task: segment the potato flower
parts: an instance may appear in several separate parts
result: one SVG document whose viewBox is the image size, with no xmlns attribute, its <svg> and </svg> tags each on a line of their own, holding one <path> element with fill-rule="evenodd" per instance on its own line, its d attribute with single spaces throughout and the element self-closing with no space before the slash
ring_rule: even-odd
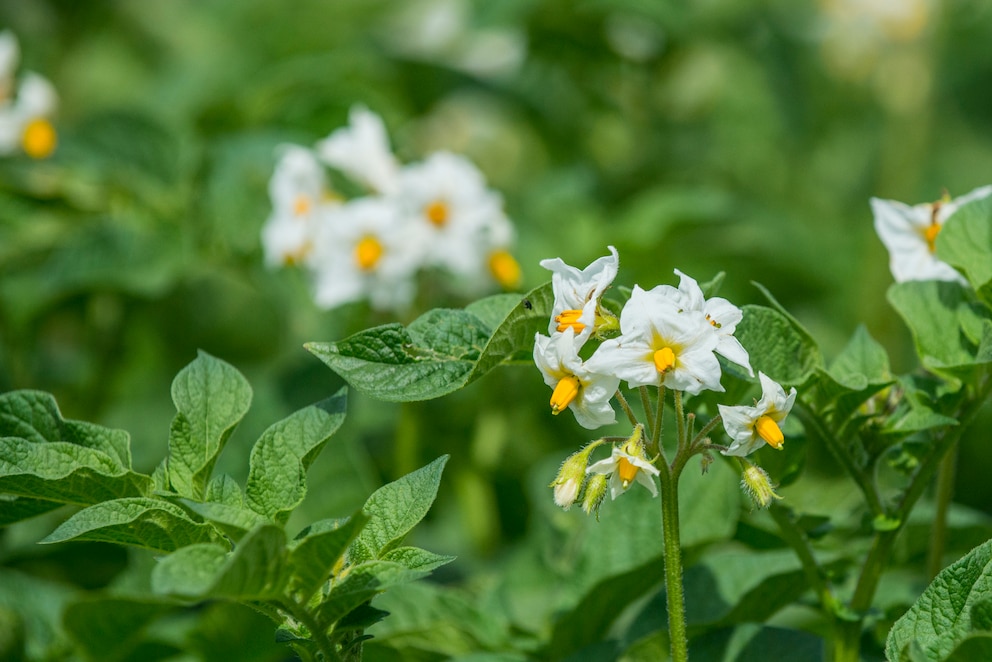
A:
<svg viewBox="0 0 992 662">
<path fill-rule="evenodd" d="M 568 328 L 573 328 L 580 347 L 594 332 L 596 325 L 600 299 L 616 277 L 619 265 L 618 253 L 613 246 L 608 246 L 611 255 L 599 258 L 582 270 L 572 267 L 559 258 L 541 260 L 540 265 L 552 272 L 552 283 L 554 298 L 549 333 L 562 332 Z"/>
<path fill-rule="evenodd" d="M 639 446 L 633 449 L 629 443 L 622 446 L 614 446 L 610 457 L 592 464 L 585 470 L 590 474 L 596 474 L 609 475 L 609 488 L 612 501 L 624 492 L 635 482 L 639 483 L 651 492 L 652 496 L 657 496 L 658 490 L 653 477 L 658 476 L 661 472 L 647 460 Z"/>
<path fill-rule="evenodd" d="M 57 144 L 57 135 L 51 120 L 57 107 L 58 97 L 52 84 L 39 74 L 26 71 L 17 82 L 16 71 L 20 53 L 16 37 L 9 31 L 0 32 L 0 155 L 10 155 L 20 151 L 32 158 L 46 158 L 53 153 Z"/>
<path fill-rule="evenodd" d="M 550 401 L 552 413 L 556 415 L 566 408 L 571 409 L 578 423 L 589 430 L 616 422 L 615 412 L 609 402 L 619 386 L 619 378 L 609 373 L 600 373 L 589 369 L 579 356 L 574 330 L 570 328 L 563 332 L 550 337 L 537 334 L 535 338 L 534 360 L 544 377 L 546 384 L 554 390 Z"/>
<path fill-rule="evenodd" d="M 303 262 L 313 249 L 316 229 L 324 207 L 340 204 L 329 195 L 325 174 L 322 167 L 311 150 L 296 145 L 285 145 L 280 148 L 281 154 L 269 183 L 269 192 L 273 207 L 272 212 L 262 231 L 262 239 L 266 262 L 271 266 L 295 265 Z"/>
<path fill-rule="evenodd" d="M 349 113 L 349 125 L 335 130 L 327 137 L 316 144 L 315 151 L 323 161 L 376 192 L 385 194 L 394 191 L 397 184 L 398 162 L 390 149 L 387 133 L 381 117 L 362 106 L 354 106 Z"/>
<path fill-rule="evenodd" d="M 784 442 L 784 436 L 780 427 L 793 407 L 797 393 L 794 387 L 787 394 L 781 386 L 763 373 L 759 371 L 759 379 L 762 389 L 761 399 L 753 406 L 733 406 L 717 405 L 725 428 L 732 441 L 731 445 L 721 453 L 730 456 L 745 456 L 767 444 L 778 450 L 782 449 Z"/>
</svg>

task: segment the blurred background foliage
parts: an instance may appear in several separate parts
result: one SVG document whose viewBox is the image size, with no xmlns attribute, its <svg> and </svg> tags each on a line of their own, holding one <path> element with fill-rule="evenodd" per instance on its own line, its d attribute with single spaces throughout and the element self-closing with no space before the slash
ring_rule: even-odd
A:
<svg viewBox="0 0 992 662">
<path fill-rule="evenodd" d="M 517 228 L 525 291 L 549 278 L 537 261 L 555 255 L 581 267 L 615 244 L 621 255 L 620 285 L 674 283 L 673 267 L 704 281 L 725 270 L 721 294 L 737 304 L 764 302 L 751 280 L 762 283 L 812 331 L 829 361 L 861 323 L 886 346 L 897 374 L 917 365 L 908 333 L 884 299 L 891 280 L 886 252 L 871 228 L 870 195 L 922 203 L 991 183 L 992 127 L 988 113 L 992 74 L 992 6 L 980 0 L 692 0 L 450 0 L 146 1 L 1 0 L 0 23 L 20 38 L 23 66 L 51 78 L 60 95 L 58 151 L 45 162 L 14 156 L 0 162 L 0 390 L 31 388 L 53 392 L 65 414 L 131 432 L 137 469 L 148 472 L 166 450 L 172 376 L 201 348 L 238 366 L 254 387 L 253 408 L 224 453 L 219 469 L 244 478 L 249 446 L 268 424 L 335 391 L 341 381 L 301 347 L 305 341 L 335 340 L 388 319 L 356 304 L 329 311 L 315 309 L 303 274 L 264 267 L 259 234 L 270 208 L 266 189 L 279 143 L 311 144 L 347 122 L 348 108 L 359 102 L 383 116 L 403 162 L 445 148 L 471 157 L 500 192 Z M 393 612 L 369 649 L 369 659 L 430 659 L 488 651 L 545 651 L 550 657 L 616 655 L 645 660 L 658 651 L 662 600 L 640 585 L 626 622 L 590 627 L 572 611 L 600 580 L 635 570 L 661 551 L 655 507 L 632 531 L 625 509 L 606 507 L 600 524 L 554 509 L 547 486 L 561 458 L 590 437 L 568 417 L 551 418 L 538 370 L 513 367 L 440 401 L 398 406 L 353 396 L 346 426 L 311 470 L 311 490 L 300 521 L 347 514 L 375 487 L 446 453 L 453 454 L 434 513 L 417 534 L 423 547 L 460 556 L 438 579 L 382 601 Z M 717 471 L 687 535 L 689 624 L 712 626 L 694 646 L 718 656 L 749 647 L 747 631 L 718 629 L 766 617 L 800 596 L 781 597 L 766 614 L 739 614 L 728 607 L 752 588 L 721 576 L 712 554 L 789 557 L 765 517 L 742 510 L 732 474 L 722 491 Z M 40 549 L 33 543 L 51 527 L 47 521 L 22 524 L 0 534 L 0 569 L 48 583 L 33 594 L 39 616 L 28 620 L 29 641 L 44 642 L 45 616 L 80 592 L 140 585 L 149 560 L 92 544 Z M 992 449 L 985 433 L 992 420 L 987 412 L 962 445 L 951 554 L 959 555 L 990 534 Z M 823 451 L 797 442 L 781 473 L 806 463 L 803 478 L 782 491 L 792 505 L 810 514 L 840 513 L 836 526 L 863 527 L 848 484 Z M 185 647 L 206 658 L 223 647 L 217 628 L 258 631 L 237 608 L 216 605 L 167 621 L 153 639 L 165 652 Z M 926 517 L 905 536 L 899 561 L 918 569 L 926 547 Z M 880 600 L 905 608 L 925 582 L 909 569 Z M 776 616 L 784 627 L 818 632 L 812 609 L 794 605 Z M 244 659 L 277 659 L 286 652 L 246 638 Z M 717 582 L 729 604 L 692 605 Z M 467 303 L 426 293 L 419 309 Z M 795 562 L 769 560 L 779 581 Z M 702 555 L 706 543 L 728 538 L 734 542 Z M 773 573 L 750 569 L 756 586 Z M 563 645 L 577 631 L 592 640 Z"/>
</svg>

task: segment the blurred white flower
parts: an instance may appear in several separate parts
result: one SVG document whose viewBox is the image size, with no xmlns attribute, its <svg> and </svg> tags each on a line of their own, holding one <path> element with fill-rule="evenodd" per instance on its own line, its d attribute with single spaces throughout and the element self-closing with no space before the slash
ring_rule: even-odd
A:
<svg viewBox="0 0 992 662">
<path fill-rule="evenodd" d="M 362 197 L 325 211 L 323 220 L 316 228 L 314 247 L 305 261 L 315 274 L 315 301 L 321 307 L 332 308 L 348 302 L 367 298 L 374 309 L 399 311 L 410 305 L 415 293 L 414 275 L 421 261 L 423 241 L 416 228 L 403 222 L 403 217 L 391 202 L 382 198 Z"/>
<path fill-rule="evenodd" d="M 262 231 L 262 239 L 266 262 L 271 266 L 294 265 L 302 263 L 314 247 L 314 235 L 325 208 L 340 204 L 330 196 L 324 171 L 311 150 L 295 145 L 282 145 L 280 149 L 280 156 L 269 183 L 269 192 L 273 210 Z"/>
<path fill-rule="evenodd" d="M 14 84 L 16 71 L 19 61 L 19 46 L 15 35 L 9 30 L 3 30 L 0 34 L 0 106 L 9 102 L 14 90 Z"/>
<path fill-rule="evenodd" d="M 9 31 L 0 32 L 0 154 L 7 155 L 21 151 L 33 158 L 45 158 L 52 154 L 57 144 L 57 135 L 51 120 L 57 108 L 58 100 L 54 87 L 47 79 L 33 72 L 25 72 L 17 83 L 16 70 L 19 58 L 19 47 L 15 36 Z M 16 95 L 11 96 L 16 84 Z"/>
<path fill-rule="evenodd" d="M 565 332 L 549 337 L 537 334 L 535 338 L 534 359 L 537 366 L 541 371 L 547 385 L 553 389 L 551 400 L 552 413 L 556 415 L 566 408 L 571 409 L 578 423 L 589 430 L 615 422 L 616 418 L 610 400 L 617 390 L 620 380 L 611 374 L 592 371 L 582 361 L 578 354 L 574 332 L 570 327 Z"/>
<path fill-rule="evenodd" d="M 600 299 L 616 277 L 619 265 L 618 253 L 613 246 L 609 246 L 610 255 L 599 258 L 582 270 L 572 267 L 559 258 L 541 260 L 540 265 L 552 272 L 552 285 L 554 297 L 549 333 L 561 332 L 568 328 L 573 328 L 580 345 L 591 336 L 594 330 Z"/>
<path fill-rule="evenodd" d="M 875 229 L 890 254 L 890 269 L 896 282 L 915 280 L 937 280 L 966 282 L 962 276 L 949 265 L 937 258 L 935 254 L 935 241 L 944 223 L 963 205 L 992 195 L 992 186 L 984 186 L 952 200 L 947 199 L 933 203 L 927 203 L 911 206 L 896 201 L 871 198 L 870 203 L 873 211 Z"/>
<path fill-rule="evenodd" d="M 323 161 L 378 193 L 392 193 L 396 187 L 396 179 L 399 165 L 389 146 L 388 136 L 381 117 L 362 106 L 354 106 L 349 113 L 349 125 L 335 130 L 326 138 L 318 142 L 315 147 L 316 152 Z"/>
<path fill-rule="evenodd" d="M 732 441 L 731 445 L 722 453 L 729 456 L 746 456 L 766 444 L 780 450 L 783 446 L 784 438 L 780 427 L 794 405 L 797 393 L 794 387 L 787 394 L 781 386 L 763 373 L 759 372 L 759 380 L 762 387 L 762 398 L 753 406 L 735 406 L 717 405 L 725 428 Z"/>
<path fill-rule="evenodd" d="M 677 289 L 668 285 L 657 286 L 651 290 L 672 299 L 681 310 L 702 312 L 708 322 L 716 331 L 718 341 L 715 351 L 730 361 L 744 367 L 752 377 L 754 372 L 750 366 L 748 353 L 733 335 L 743 316 L 742 311 L 724 298 L 716 297 L 705 299 L 703 293 L 696 280 L 676 269 L 674 273 L 680 277 L 680 283 Z"/>
<path fill-rule="evenodd" d="M 617 375 L 632 388 L 651 385 L 662 386 L 696 395 L 703 390 L 723 391 L 720 381 L 721 371 L 719 362 L 714 352 L 718 343 L 718 336 L 701 311 L 679 309 L 673 301 L 658 292 L 648 292 L 635 285 L 631 297 L 624 306 L 620 316 L 620 337 L 604 341 L 586 363 L 588 370 Z"/>
</svg>

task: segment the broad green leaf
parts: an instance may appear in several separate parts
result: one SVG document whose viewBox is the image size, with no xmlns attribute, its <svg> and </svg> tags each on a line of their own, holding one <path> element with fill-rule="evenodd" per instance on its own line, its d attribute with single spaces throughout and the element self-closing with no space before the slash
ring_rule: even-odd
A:
<svg viewBox="0 0 992 662">
<path fill-rule="evenodd" d="M 119 499 L 98 503 L 76 513 L 45 538 L 41 543 L 55 543 L 73 539 L 108 542 L 139 547 L 168 553 L 191 544 L 207 542 L 219 542 L 219 537 L 211 525 L 193 522 L 180 507 L 160 499 L 138 497 Z"/>
<path fill-rule="evenodd" d="M 7 526 L 59 508 L 64 504 L 52 501 L 36 499 L 5 494 L 0 494 L 0 527 Z"/>
<path fill-rule="evenodd" d="M 700 461 L 692 458 L 681 474 L 679 485 L 680 540 L 683 548 L 732 537 L 737 527 L 741 510 L 741 498 L 740 478 L 727 462 L 714 462 L 706 473 L 702 473 Z"/>
<path fill-rule="evenodd" d="M 436 554 L 432 552 L 418 548 L 406 546 L 392 549 L 382 556 L 382 560 L 400 563 L 409 569 L 418 571 L 429 572 L 454 560 L 454 556 Z"/>
<path fill-rule="evenodd" d="M 946 660 L 953 651 L 970 636 L 988 628 L 989 622 L 987 606 L 992 598 L 992 539 L 979 546 L 938 574 L 919 599 L 891 628 L 886 643 L 886 655 L 893 662 L 901 662 L 910 659 L 907 652 L 915 641 L 927 659 L 934 662 Z"/>
<path fill-rule="evenodd" d="M 216 459 L 231 433 L 248 409 L 251 399 L 251 389 L 244 377 L 232 366 L 201 351 L 196 359 L 179 372 L 172 384 L 172 395 L 177 411 L 170 430 L 168 472 L 172 487 L 181 495 L 194 499 L 201 500 Z"/>
<path fill-rule="evenodd" d="M 390 587 L 423 577 L 427 572 L 411 570 L 399 563 L 380 560 L 373 560 L 351 566 L 348 573 L 339 581 L 335 582 L 326 596 L 316 610 L 317 621 L 324 627 L 328 628 L 366 601 Z"/>
<path fill-rule="evenodd" d="M 19 438 L 0 438 L 0 492 L 57 502 L 86 505 L 123 497 L 142 496 L 150 490 L 151 478 L 122 468 L 118 460 L 100 451 L 66 442 L 35 443 Z"/>
<path fill-rule="evenodd" d="M 910 281 L 891 285 L 886 297 L 908 326 L 924 366 L 939 373 L 956 375 L 980 363 L 988 363 L 987 348 L 980 354 L 974 343 L 963 332 L 962 324 L 975 325 L 974 319 L 978 319 L 978 333 L 984 334 L 981 318 L 989 316 L 963 286 L 957 283 L 942 281 Z"/>
<path fill-rule="evenodd" d="M 68 442 L 100 451 L 115 459 L 121 467 L 131 469 L 131 462 L 128 432 L 111 429 L 84 422 L 63 419 L 53 396 L 41 391 L 20 390 L 0 395 L 0 437 L 20 437 L 33 442 Z"/>
<path fill-rule="evenodd" d="M 828 373 L 837 383 L 850 390 L 855 391 L 863 390 L 872 384 L 886 384 L 892 381 L 887 354 L 883 346 L 874 340 L 863 325 L 859 325 L 852 338 L 829 367 Z"/>
<path fill-rule="evenodd" d="M 244 534 L 258 526 L 271 522 L 267 518 L 241 505 L 230 505 L 226 503 L 210 502 L 199 502 L 186 499 L 179 499 L 180 503 L 186 508 L 214 524 L 233 540 L 240 540 Z"/>
<path fill-rule="evenodd" d="M 390 401 L 410 401 L 437 398 L 460 389 L 500 364 L 512 361 L 532 351 L 535 332 L 546 332 L 551 305 L 551 291 L 549 283 L 528 293 L 508 311 L 496 328 L 489 325 L 509 302 L 505 295 L 491 301 L 478 302 L 469 308 L 480 313 L 481 317 L 468 310 L 439 309 L 428 312 L 405 328 L 398 324 L 389 324 L 369 329 L 334 343 L 308 343 L 306 347 L 357 390 L 379 399 Z"/>
<path fill-rule="evenodd" d="M 287 577 L 285 533 L 280 526 L 264 525 L 250 531 L 230 553 L 223 545 L 209 543 L 191 545 L 180 549 L 161 560 L 152 573 L 152 588 L 157 593 L 195 599 L 221 598 L 241 601 L 274 599 L 282 596 Z"/>
<path fill-rule="evenodd" d="M 743 318 L 735 332 L 735 336 L 749 353 L 751 365 L 755 373 L 762 372 L 783 385 L 801 385 L 822 365 L 819 348 L 805 330 L 793 319 L 772 308 L 755 305 L 746 305 L 742 308 Z"/>
<path fill-rule="evenodd" d="M 342 557 L 369 519 L 364 513 L 359 512 L 344 520 L 325 520 L 314 524 L 307 528 L 289 545 L 290 589 L 305 603 L 322 584 L 330 577 L 335 565 Z"/>
<path fill-rule="evenodd" d="M 958 209 L 942 226 L 935 243 L 937 257 L 946 262 L 962 273 L 976 292 L 988 294 L 988 289 L 992 284 L 992 199 L 987 197 L 972 202 Z"/>
<path fill-rule="evenodd" d="M 970 635 L 963 639 L 951 654 L 944 658 L 944 662 L 975 662 L 992 660 L 992 632 L 984 632 Z"/>
<path fill-rule="evenodd" d="M 353 543 L 349 558 L 355 562 L 379 558 L 399 544 L 407 533 L 426 515 L 436 496 L 444 466 L 448 458 L 446 454 L 428 465 L 376 490 L 365 503 L 363 510 L 371 519 Z"/>
<path fill-rule="evenodd" d="M 151 598 L 97 597 L 70 603 L 64 612 L 62 623 L 68 635 L 88 659 L 109 661 L 120 660 L 135 650 L 142 641 L 146 627 L 160 616 L 175 608 L 175 604 L 159 599 Z"/>
<path fill-rule="evenodd" d="M 335 396 L 303 409 L 267 429 L 252 449 L 249 464 L 249 473 L 246 485 L 245 502 L 253 510 L 276 521 L 284 523 L 293 509 L 302 502 L 306 494 L 306 472 L 312 461 L 343 422 L 347 406 L 346 389 L 342 389 Z"/>
<path fill-rule="evenodd" d="M 238 508 L 244 507 L 244 498 L 240 487 L 235 479 L 227 474 L 220 474 L 212 478 L 207 486 L 205 496 L 205 501 L 217 503 Z"/>
</svg>

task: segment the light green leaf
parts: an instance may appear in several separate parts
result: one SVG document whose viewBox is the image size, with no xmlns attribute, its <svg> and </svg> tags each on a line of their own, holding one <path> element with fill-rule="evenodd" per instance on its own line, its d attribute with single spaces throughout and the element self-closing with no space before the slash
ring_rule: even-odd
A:
<svg viewBox="0 0 992 662">
<path fill-rule="evenodd" d="M 186 508 L 214 524 L 233 540 L 240 540 L 244 534 L 256 527 L 271 522 L 267 518 L 243 506 L 238 506 L 215 502 L 198 502 L 186 499 L 179 499 L 180 503 Z"/>
<path fill-rule="evenodd" d="M 887 353 L 882 345 L 875 341 L 863 325 L 859 325 L 852 338 L 830 366 L 828 373 L 839 384 L 850 390 L 863 390 L 870 384 L 887 384 L 892 380 Z"/>
<path fill-rule="evenodd" d="M 20 390 L 0 395 L 0 437 L 20 437 L 36 443 L 51 442 L 66 442 L 101 451 L 117 461 L 121 467 L 131 469 L 131 461 L 128 432 L 111 429 L 84 422 L 63 419 L 53 396 L 41 391 Z"/>
<path fill-rule="evenodd" d="M 110 542 L 164 552 L 170 552 L 191 544 L 207 542 L 219 542 L 219 537 L 211 525 L 192 521 L 180 507 L 160 499 L 140 497 L 118 499 L 95 504 L 76 513 L 45 538 L 40 543 L 55 543 L 73 539 Z"/>
<path fill-rule="evenodd" d="M 756 374 L 761 371 L 784 386 L 803 384 L 817 369 L 822 367 L 822 359 L 818 347 L 806 331 L 795 320 L 776 309 L 755 305 L 746 305 L 742 308 L 743 318 L 735 332 L 735 336 L 749 353 L 751 366 Z"/>
<path fill-rule="evenodd" d="M 382 560 L 399 563 L 411 570 L 429 572 L 454 560 L 455 556 L 436 554 L 432 552 L 414 547 L 405 546 L 392 549 L 382 556 Z"/>
<path fill-rule="evenodd" d="M 976 292 L 988 294 L 988 289 L 992 284 L 992 199 L 987 197 L 972 202 L 958 209 L 942 226 L 935 243 L 937 257 L 946 262 L 963 274 Z"/>
<path fill-rule="evenodd" d="M 377 560 L 352 565 L 347 575 L 338 582 L 334 583 L 327 596 L 316 609 L 316 618 L 322 627 L 328 628 L 366 601 L 390 587 L 417 579 L 424 576 L 426 572 L 411 570 L 399 563 Z"/>
<path fill-rule="evenodd" d="M 177 411 L 170 430 L 168 472 L 172 487 L 181 495 L 200 501 L 218 454 L 250 405 L 251 389 L 244 377 L 232 366 L 201 351 L 196 359 L 179 372 L 172 384 L 172 395 Z"/>
<path fill-rule="evenodd" d="M 353 543 L 349 558 L 356 562 L 379 558 L 400 543 L 405 535 L 426 515 L 436 496 L 444 466 L 448 459 L 447 454 L 426 466 L 380 488 L 370 496 L 363 507 L 364 511 L 371 519 Z"/>
<path fill-rule="evenodd" d="M 207 486 L 205 497 L 205 501 L 238 508 L 244 508 L 244 500 L 240 487 L 235 479 L 227 474 L 220 474 L 212 478 Z"/>
<path fill-rule="evenodd" d="M 150 478 L 121 467 L 118 459 L 97 450 L 66 442 L 35 443 L 19 438 L 0 438 L 0 492 L 57 502 L 87 505 L 121 497 L 142 496 L 152 487 Z"/>
<path fill-rule="evenodd" d="M 369 519 L 364 513 L 359 512 L 344 520 L 325 520 L 315 523 L 303 531 L 289 546 L 290 587 L 294 594 L 298 594 L 300 601 L 305 603 L 322 584 L 330 577 L 335 565 L 342 557 Z"/>
<path fill-rule="evenodd" d="M 549 283 L 528 293 L 507 313 L 494 330 L 489 324 L 510 300 L 504 297 L 475 304 L 471 309 L 480 313 L 480 317 L 467 310 L 438 309 L 428 312 L 406 328 L 398 324 L 389 324 L 366 330 L 341 341 L 332 343 L 307 343 L 307 348 L 360 392 L 388 401 L 410 401 L 437 398 L 462 388 L 498 365 L 521 358 L 532 351 L 535 332 L 546 332 L 551 306 L 551 291 Z"/>
<path fill-rule="evenodd" d="M 146 627 L 159 617 L 175 607 L 173 603 L 156 598 L 140 598 L 98 597 L 70 603 L 64 611 L 62 623 L 68 635 L 88 659 L 111 661 L 121 659 L 135 650 L 143 639 Z"/>
<path fill-rule="evenodd" d="M 341 389 L 336 395 L 301 410 L 267 429 L 252 449 L 245 496 L 246 504 L 255 511 L 276 521 L 284 523 L 293 509 L 302 502 L 306 494 L 306 472 L 312 461 L 343 422 L 347 406 L 347 389 Z"/>
<path fill-rule="evenodd" d="M 182 548 L 166 557 L 152 571 L 152 588 L 156 593 L 196 599 L 221 598 L 241 601 L 274 599 L 282 596 L 287 577 L 285 533 L 280 526 L 264 525 L 250 531 L 230 553 L 224 546 L 210 543 L 192 545 Z"/>
<path fill-rule="evenodd" d="M 927 659 L 934 662 L 946 660 L 951 653 L 970 636 L 989 626 L 986 607 L 992 598 L 992 539 L 974 549 L 962 558 L 938 574 L 916 603 L 891 627 L 886 644 L 886 655 L 893 662 L 901 662 L 910 659 L 907 652 L 915 641 Z"/>
<path fill-rule="evenodd" d="M 62 507 L 64 504 L 56 502 L 6 494 L 0 494 L 0 527 L 7 526 Z"/>
</svg>

